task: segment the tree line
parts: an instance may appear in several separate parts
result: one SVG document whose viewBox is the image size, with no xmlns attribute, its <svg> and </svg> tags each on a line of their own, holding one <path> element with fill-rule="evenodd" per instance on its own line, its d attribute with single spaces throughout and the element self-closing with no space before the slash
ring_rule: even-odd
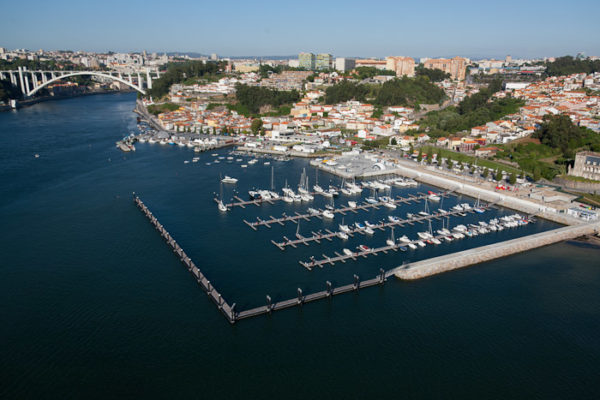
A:
<svg viewBox="0 0 600 400">
<path fill-rule="evenodd" d="M 257 114 L 262 106 L 269 105 L 276 108 L 285 105 L 293 103 L 300 99 L 300 93 L 296 90 L 286 91 L 256 86 L 252 86 L 237 83 L 235 87 L 236 91 L 236 97 L 239 105 L 246 109 L 253 114 Z"/>
<path fill-rule="evenodd" d="M 159 79 L 153 80 L 152 85 L 152 89 L 148 90 L 149 94 L 157 98 L 161 97 L 169 93 L 171 85 L 184 82 L 186 80 L 192 78 L 200 78 L 220 73 L 223 69 L 223 63 L 221 62 L 208 61 L 205 63 L 201 61 L 187 61 L 189 62 L 168 63 L 167 66 L 166 72 L 163 73 Z"/>
<path fill-rule="evenodd" d="M 325 102 L 328 104 L 334 104 L 351 100 L 355 100 L 363 102 L 368 99 L 378 106 L 390 106 L 394 105 L 405 106 L 415 106 L 419 104 L 427 104 L 440 103 L 445 97 L 444 91 L 436 86 L 426 77 L 421 76 L 413 78 L 405 77 L 392 79 L 380 85 L 367 85 L 345 80 L 326 89 Z"/>
<path fill-rule="evenodd" d="M 570 56 L 558 57 L 552 62 L 546 62 L 546 71 L 547 75 L 552 76 L 571 75 L 569 74 L 581 73 L 592 74 L 590 73 L 600 72 L 600 60 L 581 59 Z"/>
</svg>

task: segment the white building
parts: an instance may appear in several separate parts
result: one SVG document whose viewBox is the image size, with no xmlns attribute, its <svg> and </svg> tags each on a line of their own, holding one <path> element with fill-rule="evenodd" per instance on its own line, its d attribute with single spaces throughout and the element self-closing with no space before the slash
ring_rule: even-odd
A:
<svg viewBox="0 0 600 400">
<path fill-rule="evenodd" d="M 354 69 L 356 61 L 355 59 L 351 58 L 343 58 L 338 57 L 335 61 L 335 69 L 342 72 L 348 71 Z"/>
</svg>

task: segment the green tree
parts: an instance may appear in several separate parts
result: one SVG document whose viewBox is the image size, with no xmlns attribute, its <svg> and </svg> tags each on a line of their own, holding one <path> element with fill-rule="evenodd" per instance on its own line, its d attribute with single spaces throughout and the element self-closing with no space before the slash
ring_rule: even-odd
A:
<svg viewBox="0 0 600 400">
<path fill-rule="evenodd" d="M 533 180 L 537 182 L 538 181 L 541 179 L 541 173 L 540 168 L 536 166 L 534 169 L 533 174 Z"/>
<path fill-rule="evenodd" d="M 512 186 L 513 185 L 516 183 L 516 175 L 513 173 L 511 173 L 509 177 L 509 182 Z"/>
<path fill-rule="evenodd" d="M 395 137 L 394 136 L 391 140 L 390 144 L 394 146 L 398 145 L 397 144 L 397 141 Z"/>
<path fill-rule="evenodd" d="M 499 169 L 498 169 L 495 176 L 495 180 L 499 182 L 502 180 L 503 176 L 502 171 Z"/>
<path fill-rule="evenodd" d="M 482 174 L 483 178 L 486 179 L 487 179 L 489 175 L 489 171 L 488 168 L 484 168 Z"/>
<path fill-rule="evenodd" d="M 262 119 L 258 118 L 256 118 L 252 121 L 251 126 L 251 130 L 254 135 L 257 135 L 263 126 L 263 122 Z"/>
<path fill-rule="evenodd" d="M 432 82 L 437 82 L 442 81 L 445 79 L 450 79 L 451 75 L 439 69 L 428 69 L 421 65 L 420 65 L 415 68 L 415 74 L 418 76 L 425 76 Z"/>
</svg>

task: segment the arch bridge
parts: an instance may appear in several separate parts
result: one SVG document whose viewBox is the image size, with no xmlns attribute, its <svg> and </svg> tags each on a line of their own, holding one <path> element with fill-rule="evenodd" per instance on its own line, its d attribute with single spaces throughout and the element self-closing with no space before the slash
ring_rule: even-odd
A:
<svg viewBox="0 0 600 400">
<path fill-rule="evenodd" d="M 29 70 L 24 67 L 19 67 L 18 70 L 14 70 L 0 71 L 0 79 L 5 80 L 10 80 L 11 83 L 19 88 L 25 97 L 29 97 L 33 95 L 43 88 L 60 80 L 75 76 L 96 76 L 101 77 L 122 83 L 145 95 L 147 94 L 146 89 L 152 89 L 152 80 L 161 77 L 158 71 L 152 72 L 147 68 L 144 79 L 144 73 L 137 72 L 133 74 L 131 73 L 123 73 L 116 71 L 96 71 L 92 70 L 82 71 L 57 71 Z"/>
</svg>

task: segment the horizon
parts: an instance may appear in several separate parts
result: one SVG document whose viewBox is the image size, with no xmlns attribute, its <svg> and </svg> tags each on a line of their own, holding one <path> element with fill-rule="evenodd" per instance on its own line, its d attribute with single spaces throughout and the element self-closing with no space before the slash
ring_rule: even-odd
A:
<svg viewBox="0 0 600 400">
<path fill-rule="evenodd" d="M 7 47 L 14 49 L 68 49 L 92 52 L 153 52 L 217 54 L 223 57 L 272 57 L 279 54 L 290 56 L 301 52 L 328 53 L 338 57 L 383 57 L 393 55 L 410 56 L 414 58 L 461 56 L 471 58 L 504 58 L 507 54 L 515 58 L 526 59 L 575 55 L 582 52 L 588 55 L 600 55 L 600 43 L 595 39 L 599 32 L 595 18 L 600 12 L 600 3 L 584 0 L 576 0 L 569 5 L 570 9 L 587 10 L 575 19 L 566 19 L 559 2 L 534 0 L 525 4 L 513 0 L 500 4 L 482 4 L 475 8 L 465 1 L 446 4 L 438 0 L 425 5 L 379 2 L 365 5 L 354 0 L 344 2 L 336 1 L 325 4 L 310 0 L 291 14 L 288 6 L 269 0 L 257 6 L 235 1 L 225 4 L 199 4 L 186 0 L 168 4 L 135 0 L 124 4 L 111 0 L 102 8 L 80 4 L 72 0 L 47 3 L 35 0 L 31 3 L 9 3 L 4 7 L 5 15 L 0 31 Z"/>
</svg>

